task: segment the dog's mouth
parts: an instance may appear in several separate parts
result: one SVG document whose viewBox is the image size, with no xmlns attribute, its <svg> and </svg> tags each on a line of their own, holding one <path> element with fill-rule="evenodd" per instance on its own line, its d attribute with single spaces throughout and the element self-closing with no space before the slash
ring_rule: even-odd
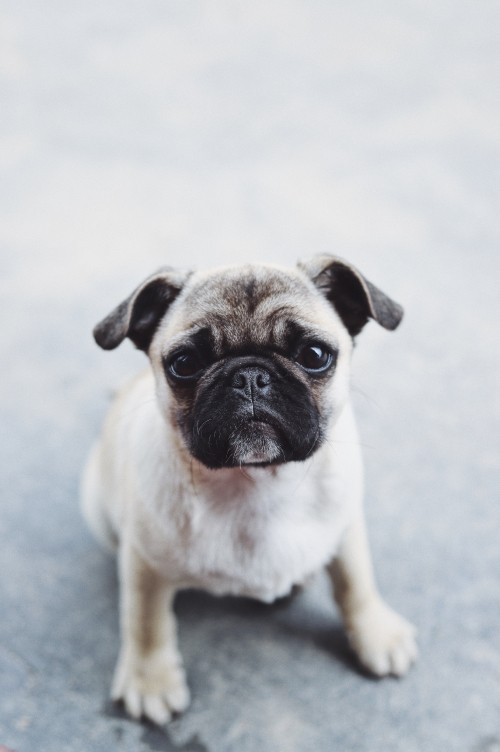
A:
<svg viewBox="0 0 500 752">
<path fill-rule="evenodd" d="M 262 466 L 278 463 L 285 460 L 281 442 L 276 428 L 267 421 L 257 418 L 253 418 L 237 426 L 230 433 L 228 443 L 228 453 L 231 464 L 243 466 L 251 465 Z"/>
<path fill-rule="evenodd" d="M 188 447 L 193 457 L 210 469 L 252 466 L 262 466 L 278 465 L 292 461 L 301 461 L 309 457 L 322 442 L 321 430 L 319 425 L 296 424 L 292 425 L 272 412 L 266 413 L 257 411 L 250 416 L 233 415 L 222 421 L 214 418 L 197 422 L 191 426 L 187 438 Z"/>
</svg>

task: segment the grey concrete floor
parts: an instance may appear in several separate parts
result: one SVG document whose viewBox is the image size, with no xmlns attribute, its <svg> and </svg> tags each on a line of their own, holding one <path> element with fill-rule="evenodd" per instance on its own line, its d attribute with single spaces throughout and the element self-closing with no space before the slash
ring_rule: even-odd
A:
<svg viewBox="0 0 500 752">
<path fill-rule="evenodd" d="M 499 338 L 500 307 L 498 206 L 500 127 L 499 3 L 383 0 L 377 4 L 296 0 L 193 2 L 47 0 L 43 3 L 4 1 L 0 9 L 0 197 L 1 338 L 0 443 L 0 743 L 20 752 L 183 750 L 187 752 L 492 752 L 500 751 Z M 129 345 L 111 354 L 97 350 L 89 334 L 94 323 L 160 263 L 197 266 L 261 258 L 288 263 L 320 251 L 332 251 L 349 259 L 406 308 L 405 323 L 392 335 L 371 324 L 359 339 L 352 382 L 367 466 L 367 511 L 378 580 L 388 600 L 419 626 L 420 662 L 405 680 L 373 681 L 357 670 L 321 576 L 294 600 L 270 606 L 196 593 L 182 593 L 177 602 L 181 642 L 193 695 L 192 708 L 165 731 L 128 721 L 107 699 L 117 648 L 117 588 L 113 562 L 96 547 L 76 509 L 79 471 L 115 387 L 144 363 Z"/>
</svg>

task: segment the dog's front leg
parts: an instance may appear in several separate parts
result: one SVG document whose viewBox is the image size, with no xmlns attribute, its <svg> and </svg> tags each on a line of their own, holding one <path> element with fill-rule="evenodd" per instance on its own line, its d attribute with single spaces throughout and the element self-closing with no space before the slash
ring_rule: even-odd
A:
<svg viewBox="0 0 500 752">
<path fill-rule="evenodd" d="M 414 627 L 402 617 L 387 606 L 379 594 L 375 582 L 363 515 L 361 511 L 346 532 L 337 555 L 328 568 L 332 581 L 335 598 L 340 608 L 350 643 L 364 667 L 378 676 L 391 675 L 403 676 L 417 657 Z"/>
<path fill-rule="evenodd" d="M 181 659 L 177 646 L 175 617 L 172 608 L 175 589 L 148 566 L 135 549 L 124 541 L 119 554 L 121 639 L 121 648 L 113 682 L 112 699 L 123 701 L 128 712 L 135 718 L 144 716 L 161 725 L 169 720 L 172 713 L 184 710 L 189 705 L 189 694 Z"/>
</svg>

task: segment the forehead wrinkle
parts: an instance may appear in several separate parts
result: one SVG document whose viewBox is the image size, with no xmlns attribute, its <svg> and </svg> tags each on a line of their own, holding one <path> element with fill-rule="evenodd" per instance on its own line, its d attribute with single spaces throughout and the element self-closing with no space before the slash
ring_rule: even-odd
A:
<svg viewBox="0 0 500 752">
<path fill-rule="evenodd" d="M 220 355 L 227 348 L 238 348 L 242 343 L 262 346 L 268 344 L 278 345 L 285 342 L 288 321 L 300 322 L 305 330 L 321 330 L 324 318 L 316 296 L 299 280 L 287 275 L 278 273 L 269 275 L 269 270 L 265 269 L 265 276 L 261 275 L 259 269 L 252 269 L 243 274 L 228 277 L 221 275 L 205 277 L 192 287 L 184 299 L 187 316 L 184 322 L 187 329 L 207 327 L 210 331 L 215 349 Z"/>
<path fill-rule="evenodd" d="M 240 308 L 253 309 L 259 307 L 263 303 L 271 298 L 275 300 L 285 296 L 289 301 L 291 297 L 302 298 L 310 292 L 302 280 L 286 270 L 248 265 L 243 267 L 229 267 L 221 271 L 215 270 L 210 274 L 203 274 L 201 279 L 193 280 L 194 284 L 190 288 L 185 300 L 189 304 L 202 308 L 207 306 L 215 312 L 225 313 L 228 307 L 232 310 Z"/>
</svg>

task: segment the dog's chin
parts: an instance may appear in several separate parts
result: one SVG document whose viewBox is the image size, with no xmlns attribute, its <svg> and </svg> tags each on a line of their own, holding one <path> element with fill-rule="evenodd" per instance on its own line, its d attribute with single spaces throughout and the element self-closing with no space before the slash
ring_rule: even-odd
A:
<svg viewBox="0 0 500 752">
<path fill-rule="evenodd" d="M 191 444 L 190 451 L 193 457 L 210 469 L 230 468 L 248 466 L 262 467 L 280 464 L 289 460 L 278 430 L 268 423 L 256 420 L 250 420 L 238 424 L 228 431 L 225 442 L 218 446 L 214 446 L 214 442 L 208 438 L 206 442 L 198 440 L 195 444 Z"/>
<path fill-rule="evenodd" d="M 229 444 L 230 462 L 232 466 L 246 466 L 251 465 L 264 466 L 278 463 L 284 459 L 284 454 L 277 433 L 273 427 L 266 423 L 259 421 L 250 421 L 231 433 Z"/>
</svg>

